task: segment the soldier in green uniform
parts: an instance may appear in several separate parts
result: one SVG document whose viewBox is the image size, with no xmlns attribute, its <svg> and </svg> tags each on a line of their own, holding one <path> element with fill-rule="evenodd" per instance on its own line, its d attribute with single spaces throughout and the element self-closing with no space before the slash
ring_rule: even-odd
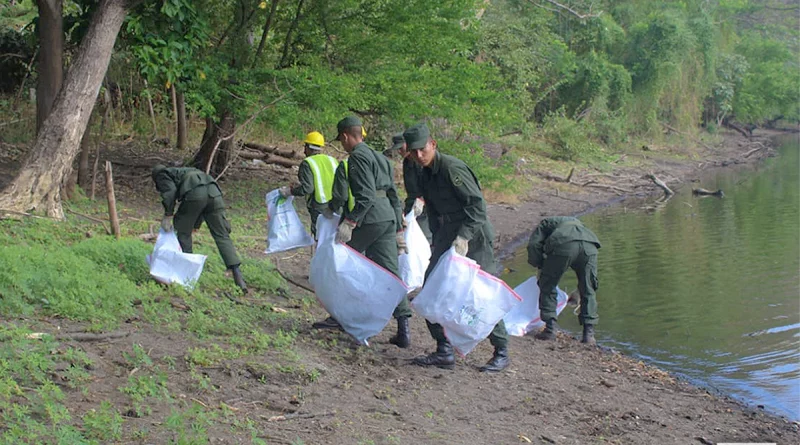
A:
<svg viewBox="0 0 800 445">
<path fill-rule="evenodd" d="M 362 122 L 356 117 L 351 116 L 343 119 L 337 124 L 338 140 L 349 154 L 349 158 L 341 163 L 334 180 L 332 207 L 343 206 L 342 219 L 337 229 L 336 242 L 347 244 L 390 272 L 399 277 L 398 262 L 398 254 L 406 249 L 404 241 L 400 202 L 393 182 L 392 167 L 388 159 L 372 149 L 363 142 Z M 410 347 L 409 318 L 412 314 L 407 298 L 403 298 L 392 314 L 397 321 L 397 334 L 390 339 L 391 343 L 401 348 Z M 320 328 L 327 321 L 315 325 Z"/>
<path fill-rule="evenodd" d="M 282 197 L 295 196 L 305 196 L 307 200 L 307 207 L 311 220 L 311 232 L 316 240 L 316 220 L 321 213 L 327 217 L 333 216 L 329 205 L 332 195 L 332 189 L 334 178 L 334 174 L 338 166 L 338 161 L 334 158 L 321 152 L 322 148 L 325 144 L 324 138 L 321 133 L 315 131 L 308 133 L 304 141 L 306 157 L 299 167 L 298 176 L 299 183 L 291 187 L 285 185 L 279 189 Z"/>
<path fill-rule="evenodd" d="M 396 152 L 402 157 L 402 164 L 403 180 L 407 195 L 403 212 L 403 215 L 413 211 L 417 221 L 429 244 L 432 243 L 432 234 L 430 230 L 427 213 L 418 184 L 421 171 L 421 167 L 410 158 L 402 132 L 393 136 L 392 141 L 392 147 L 386 151 L 392 152 Z"/>
<path fill-rule="evenodd" d="M 192 230 L 200 227 L 204 219 L 207 224 L 224 262 L 232 273 L 235 283 L 246 293 L 247 288 L 239 267 L 241 262 L 230 238 L 231 225 L 225 216 L 225 208 L 221 190 L 213 178 L 198 169 L 187 167 L 181 168 L 169 167 L 159 164 L 152 168 L 152 177 L 160 194 L 165 212 L 161 222 L 161 228 L 166 231 L 173 231 L 173 213 L 174 215 L 174 227 L 183 252 L 192 254 Z M 180 205 L 176 213 L 175 205 L 179 200 Z"/>
<path fill-rule="evenodd" d="M 598 320 L 595 292 L 598 288 L 597 265 L 597 256 L 600 243 L 595 234 L 581 223 L 577 218 L 558 216 L 543 219 L 530 238 L 528 246 L 528 262 L 540 270 L 538 281 L 540 292 L 539 303 L 541 318 L 547 326 L 534 337 L 543 340 L 552 340 L 556 338 L 557 324 L 556 316 L 557 296 L 556 288 L 561 277 L 570 267 L 576 272 L 581 300 L 579 320 L 583 327 L 582 343 L 595 344 L 594 327 Z"/>
<path fill-rule="evenodd" d="M 422 168 L 418 180 L 419 192 L 424 198 L 428 212 L 433 241 L 432 254 L 426 276 L 430 274 L 441 256 L 452 246 L 456 252 L 475 260 L 485 272 L 494 273 L 496 268 L 493 249 L 494 230 L 487 217 L 485 201 L 477 179 L 469 167 L 462 160 L 438 152 L 436 141 L 430 137 L 429 128 L 424 124 L 418 124 L 405 131 L 404 138 L 411 157 Z M 455 361 L 453 349 L 447 340 L 441 325 L 428 322 L 429 331 L 437 343 L 437 349 L 433 353 L 415 358 L 414 363 L 423 366 L 435 366 L 446 369 L 453 369 Z M 494 328 L 489 337 L 491 343 L 495 348 L 493 357 L 479 370 L 485 372 L 500 372 L 510 365 L 507 348 L 508 338 L 504 323 L 502 319 Z"/>
</svg>

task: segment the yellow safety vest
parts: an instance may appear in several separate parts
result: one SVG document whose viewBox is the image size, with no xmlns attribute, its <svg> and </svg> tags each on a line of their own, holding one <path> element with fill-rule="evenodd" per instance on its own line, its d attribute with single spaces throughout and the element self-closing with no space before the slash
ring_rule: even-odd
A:
<svg viewBox="0 0 800 445">
<path fill-rule="evenodd" d="M 348 199 L 347 203 L 348 207 L 348 210 L 351 211 L 354 209 L 355 203 L 354 197 L 352 193 L 352 191 L 349 186 L 349 170 L 348 159 L 346 159 L 342 161 L 344 165 L 346 178 L 348 178 Z"/>
<path fill-rule="evenodd" d="M 317 203 L 324 204 L 330 201 L 332 196 L 332 190 L 335 172 L 339 162 L 334 158 L 328 155 L 323 154 L 311 155 L 305 159 L 311 169 L 314 180 L 314 198 Z"/>
</svg>

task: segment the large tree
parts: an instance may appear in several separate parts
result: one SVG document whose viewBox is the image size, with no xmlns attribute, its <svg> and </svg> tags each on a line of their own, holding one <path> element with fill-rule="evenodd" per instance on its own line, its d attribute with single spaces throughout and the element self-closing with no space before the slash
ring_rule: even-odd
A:
<svg viewBox="0 0 800 445">
<path fill-rule="evenodd" d="M 37 4 L 39 16 L 37 26 L 37 31 L 39 38 L 40 49 L 38 64 L 37 107 L 37 132 L 41 129 L 44 122 L 51 111 L 56 97 L 61 88 L 63 79 L 63 61 L 64 43 L 63 20 L 62 13 L 63 9 L 62 0 L 37 0 Z"/>
<path fill-rule="evenodd" d="M 17 176 L 0 197 L 0 215 L 3 209 L 15 213 L 37 212 L 56 218 L 63 218 L 60 187 L 65 177 L 71 173 L 72 162 L 80 148 L 80 142 L 86 128 L 111 56 L 117 35 L 131 5 L 136 0 L 101 0 L 61 89 L 56 98 L 51 112 L 42 125 L 35 143 Z"/>
</svg>

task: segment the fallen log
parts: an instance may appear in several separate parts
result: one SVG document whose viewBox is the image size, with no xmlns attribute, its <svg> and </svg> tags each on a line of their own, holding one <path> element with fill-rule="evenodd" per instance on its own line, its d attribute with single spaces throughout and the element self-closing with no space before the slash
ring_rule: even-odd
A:
<svg viewBox="0 0 800 445">
<path fill-rule="evenodd" d="M 268 155 L 264 160 L 264 162 L 270 164 L 274 164 L 289 168 L 292 167 L 299 166 L 302 161 L 294 159 L 290 159 L 280 156 L 272 155 Z"/>
<path fill-rule="evenodd" d="M 100 341 L 127 337 L 131 333 L 127 332 L 118 332 L 98 333 L 77 332 L 73 333 L 62 333 L 55 335 L 55 339 L 67 339 L 77 341 Z"/>
<path fill-rule="evenodd" d="M 724 192 L 720 189 L 713 191 L 701 188 L 696 188 L 692 190 L 693 195 L 706 196 L 715 196 L 720 198 L 724 197 Z"/>
<path fill-rule="evenodd" d="M 661 180 L 652 173 L 649 174 L 645 176 L 649 179 L 650 179 L 653 183 L 664 191 L 665 196 L 670 196 L 674 195 L 674 192 Z"/>
<path fill-rule="evenodd" d="M 246 148 L 259 151 L 270 154 L 273 154 L 291 159 L 298 159 L 303 156 L 294 150 L 288 149 L 281 149 L 278 147 L 272 147 L 250 142 L 247 142 L 242 145 Z"/>
<path fill-rule="evenodd" d="M 759 142 L 756 143 L 760 145 L 760 146 L 747 152 L 743 157 L 746 158 L 748 158 L 755 153 L 761 150 L 763 150 L 767 148 L 767 146 Z"/>
</svg>

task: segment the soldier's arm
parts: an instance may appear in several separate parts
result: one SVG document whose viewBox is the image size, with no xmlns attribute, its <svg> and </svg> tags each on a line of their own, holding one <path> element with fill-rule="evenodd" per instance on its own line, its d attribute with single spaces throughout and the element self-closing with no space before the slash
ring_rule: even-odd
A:
<svg viewBox="0 0 800 445">
<path fill-rule="evenodd" d="M 178 191 L 177 186 L 172 178 L 165 172 L 160 173 L 155 180 L 157 190 L 160 192 L 165 214 L 170 216 L 174 214 L 174 210 Z"/>
<path fill-rule="evenodd" d="M 537 226 L 530 239 L 527 247 L 528 257 L 528 263 L 537 268 L 541 268 L 543 261 L 543 252 L 544 242 L 552 231 L 553 230 L 547 230 L 546 220 L 544 220 Z"/>
<path fill-rule="evenodd" d="M 418 197 L 422 196 L 419 183 L 419 176 L 420 172 L 418 167 L 411 159 L 403 159 L 403 180 L 407 195 L 402 213 L 406 214 L 412 210 L 414 203 Z"/>
<path fill-rule="evenodd" d="M 403 229 L 403 216 L 400 199 L 399 199 L 395 185 L 394 185 L 393 180 L 390 187 L 386 192 L 388 198 L 395 212 L 396 216 L 396 230 L 399 231 Z"/>
<path fill-rule="evenodd" d="M 471 240 L 476 232 L 483 224 L 487 219 L 486 208 L 483 196 L 476 178 L 466 165 L 455 165 L 450 168 L 447 173 L 456 195 L 461 202 L 466 216 L 459 229 L 457 235 L 462 237 L 467 240 Z"/>
<path fill-rule="evenodd" d="M 362 220 L 368 211 L 374 204 L 376 187 L 375 180 L 370 167 L 370 160 L 358 153 L 353 153 L 349 159 L 349 170 L 348 181 L 354 198 L 355 204 L 353 209 L 348 216 L 351 221 L 358 223 Z"/>
<path fill-rule="evenodd" d="M 296 186 L 291 188 L 291 194 L 294 196 L 308 196 L 314 193 L 314 181 L 313 174 L 310 167 L 307 162 L 302 162 L 299 167 L 298 176 L 299 184 Z"/>
<path fill-rule="evenodd" d="M 342 212 L 342 208 L 346 207 L 348 196 L 349 187 L 345 167 L 345 162 L 340 162 L 334 174 L 334 180 L 332 188 L 332 197 L 329 204 L 332 211 L 341 214 Z"/>
</svg>

